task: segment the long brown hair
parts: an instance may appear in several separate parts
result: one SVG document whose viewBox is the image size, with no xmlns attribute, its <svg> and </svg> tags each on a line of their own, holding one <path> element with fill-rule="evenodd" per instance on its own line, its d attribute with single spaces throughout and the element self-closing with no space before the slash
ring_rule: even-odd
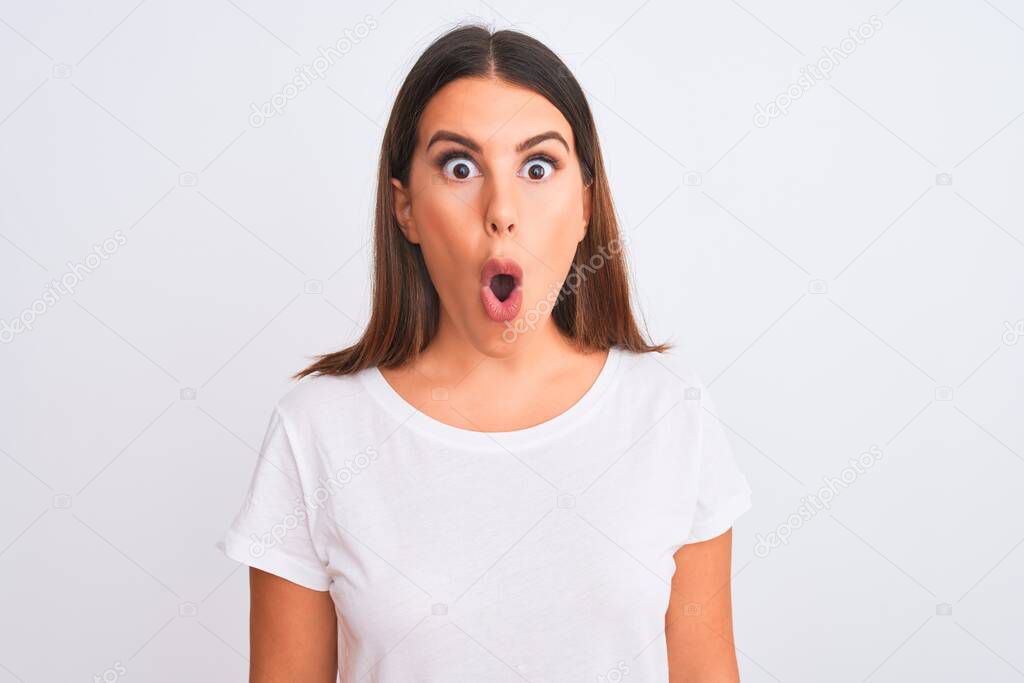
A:
<svg viewBox="0 0 1024 683">
<path fill-rule="evenodd" d="M 559 57 L 538 40 L 511 29 L 492 32 L 484 26 L 468 25 L 454 28 L 435 40 L 419 58 L 400 87 L 384 133 L 378 172 L 374 233 L 374 268 L 371 317 L 361 338 L 353 346 L 319 356 L 314 363 L 292 376 L 295 380 L 310 374 L 347 375 L 371 366 L 396 367 L 415 357 L 430 343 L 438 328 L 440 304 L 419 246 L 406 240 L 397 222 L 390 178 L 395 177 L 407 186 L 420 115 L 433 95 L 447 83 L 462 77 L 490 77 L 533 90 L 550 101 L 563 115 L 571 127 L 584 182 L 592 184 L 591 219 L 584 239 L 578 244 L 572 267 L 550 312 L 558 328 L 580 351 L 605 350 L 614 345 L 640 352 L 669 350 L 670 344 L 649 345 L 638 330 L 630 301 L 629 276 L 593 117 L 580 85 Z"/>
</svg>

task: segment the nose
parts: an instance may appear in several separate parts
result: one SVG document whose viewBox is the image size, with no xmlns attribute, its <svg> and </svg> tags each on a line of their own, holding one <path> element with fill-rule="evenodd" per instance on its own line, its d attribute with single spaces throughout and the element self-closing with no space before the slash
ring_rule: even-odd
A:
<svg viewBox="0 0 1024 683">
<path fill-rule="evenodd" d="M 516 228 L 516 190 L 513 183 L 503 178 L 499 179 L 491 178 L 489 182 L 489 199 L 486 210 L 485 223 L 488 235 L 494 237 L 503 235 L 514 236 Z"/>
<path fill-rule="evenodd" d="M 511 235 L 515 227 L 513 223 L 509 222 L 506 224 L 505 219 L 498 222 L 490 222 L 489 229 L 490 234 L 495 235 L 506 232 Z"/>
</svg>

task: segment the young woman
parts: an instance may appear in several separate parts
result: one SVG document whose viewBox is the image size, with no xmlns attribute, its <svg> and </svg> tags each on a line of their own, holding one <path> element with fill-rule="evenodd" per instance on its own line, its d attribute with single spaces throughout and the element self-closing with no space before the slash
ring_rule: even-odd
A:
<svg viewBox="0 0 1024 683">
<path fill-rule="evenodd" d="M 373 308 L 365 334 L 351 347 L 319 357 L 275 406 L 246 500 L 225 538 L 226 554 L 251 567 L 251 681 L 355 682 L 634 681 L 738 681 L 732 636 L 730 581 L 732 521 L 750 506 L 750 491 L 698 376 L 668 346 L 645 343 L 631 312 L 627 270 L 592 114 L 577 82 L 554 52 L 522 33 L 467 26 L 451 31 L 432 44 L 418 60 L 398 93 L 383 139 L 375 224 Z"/>
</svg>

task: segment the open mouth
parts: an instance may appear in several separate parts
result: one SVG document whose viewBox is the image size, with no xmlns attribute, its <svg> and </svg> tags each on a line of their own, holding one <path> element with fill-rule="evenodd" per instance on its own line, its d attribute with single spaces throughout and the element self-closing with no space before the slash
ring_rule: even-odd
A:
<svg viewBox="0 0 1024 683">
<path fill-rule="evenodd" d="M 515 260 L 507 258 L 491 258 L 486 261 L 481 270 L 480 282 L 481 288 L 481 298 L 486 314 L 494 321 L 507 321 L 515 318 L 521 308 L 523 271 Z"/>
<path fill-rule="evenodd" d="M 512 292 L 515 286 L 515 279 L 511 274 L 501 273 L 493 276 L 489 284 L 491 290 L 499 301 L 504 302 Z"/>
</svg>

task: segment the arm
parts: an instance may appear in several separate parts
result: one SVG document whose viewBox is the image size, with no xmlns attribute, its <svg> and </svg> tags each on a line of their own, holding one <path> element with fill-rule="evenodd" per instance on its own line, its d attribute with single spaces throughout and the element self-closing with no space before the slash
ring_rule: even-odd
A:
<svg viewBox="0 0 1024 683">
<path fill-rule="evenodd" d="M 335 683 L 337 676 L 337 625 L 334 605 L 329 592 L 309 589 L 267 572 L 250 567 L 250 683 L 282 683 L 290 681 L 302 681 L 312 683 Z"/>
<path fill-rule="evenodd" d="M 676 570 L 672 581 L 670 601 L 666 616 L 666 635 L 671 683 L 737 683 L 739 679 L 732 629 L 731 584 L 731 560 L 732 528 L 720 535 L 705 541 L 682 546 L 675 554 Z"/>
</svg>

